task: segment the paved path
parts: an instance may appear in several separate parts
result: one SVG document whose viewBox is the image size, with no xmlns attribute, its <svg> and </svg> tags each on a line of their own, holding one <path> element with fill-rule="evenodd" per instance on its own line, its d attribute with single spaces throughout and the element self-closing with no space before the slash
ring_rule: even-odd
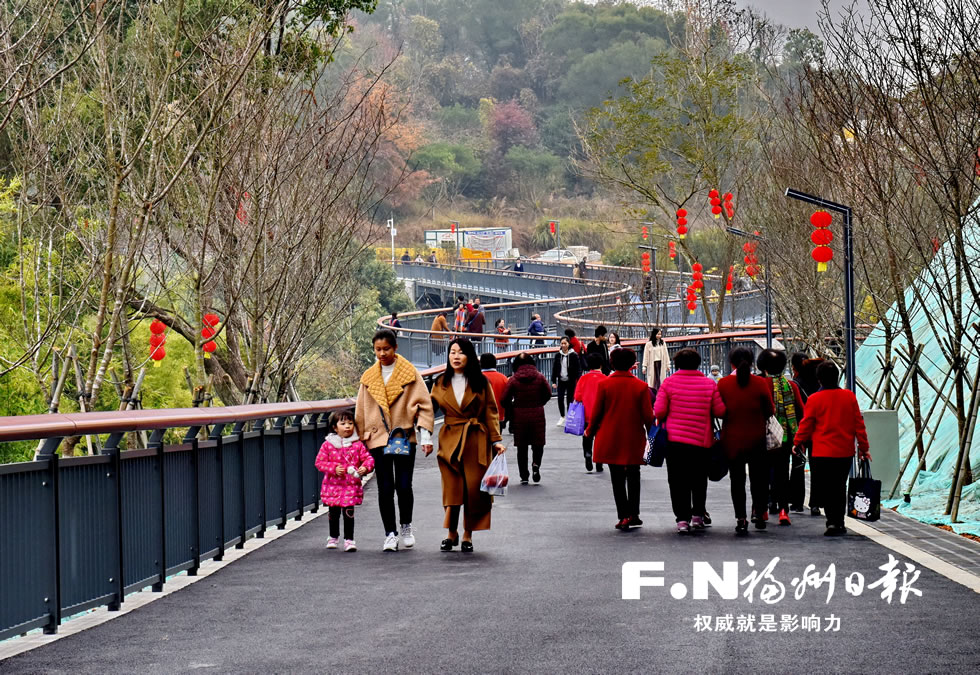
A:
<svg viewBox="0 0 980 675">
<path fill-rule="evenodd" d="M 439 553 L 441 512 L 438 471 L 433 457 L 418 460 L 416 475 L 418 544 L 414 550 L 385 555 L 373 488 L 357 515 L 358 554 L 326 551 L 327 518 L 318 519 L 191 586 L 121 618 L 1 663 L 2 673 L 40 672 L 159 673 L 184 672 L 527 672 L 977 672 L 980 667 L 980 596 L 924 567 L 913 587 L 922 593 L 901 604 L 898 590 L 890 605 L 871 589 L 854 598 L 844 590 L 844 575 L 861 571 L 871 584 L 885 574 L 876 568 L 889 561 L 889 551 L 862 536 L 824 539 L 822 519 L 798 516 L 791 527 L 774 527 L 735 539 L 727 481 L 709 486 L 709 507 L 716 524 L 703 534 L 683 538 L 674 533 L 664 469 L 643 469 L 643 527 L 625 534 L 613 529 L 615 516 L 607 474 L 585 474 L 578 442 L 552 426 L 540 486 L 515 487 L 495 505 L 493 531 L 475 536 L 476 554 Z M 672 599 L 669 590 L 676 581 L 691 585 L 692 561 L 711 561 L 720 575 L 723 561 L 737 562 L 739 579 L 764 566 L 778 556 L 774 576 L 787 587 L 786 597 L 775 605 L 745 599 L 723 600 L 713 591 L 709 600 Z M 664 561 L 666 588 L 643 588 L 641 600 L 621 600 L 621 568 L 625 561 Z M 838 576 L 833 597 L 826 603 L 826 586 L 794 599 L 791 583 L 812 562 L 822 574 L 834 562 Z M 797 617 L 819 616 L 822 630 L 832 615 L 840 619 L 839 632 L 780 631 L 783 614 Z M 696 632 L 696 615 L 733 619 L 734 632 Z M 738 616 L 753 617 L 755 632 L 738 630 Z M 758 631 L 771 614 L 776 632 Z"/>
</svg>

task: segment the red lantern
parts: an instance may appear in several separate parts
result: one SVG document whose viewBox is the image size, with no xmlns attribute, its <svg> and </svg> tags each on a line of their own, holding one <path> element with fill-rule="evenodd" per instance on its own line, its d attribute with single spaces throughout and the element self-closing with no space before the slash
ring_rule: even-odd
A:
<svg viewBox="0 0 980 675">
<path fill-rule="evenodd" d="M 206 339 L 209 339 L 214 337 L 216 333 L 214 329 L 209 326 L 205 326 L 201 331 L 201 336 Z"/>
<path fill-rule="evenodd" d="M 717 198 L 719 197 L 719 193 L 717 189 L 711 189 L 709 192 L 709 198 Z"/>
<path fill-rule="evenodd" d="M 166 341 L 166 337 L 162 334 L 151 334 L 149 341 L 151 348 L 161 347 Z"/>
<path fill-rule="evenodd" d="M 818 229 L 811 233 L 811 241 L 818 246 L 827 246 L 833 241 L 833 233 L 828 229 Z"/>
<path fill-rule="evenodd" d="M 703 287 L 703 282 L 700 280 L 696 280 L 692 282 L 692 287 L 697 290 L 701 290 Z"/>
<path fill-rule="evenodd" d="M 682 208 L 681 208 L 676 211 L 676 214 L 677 218 L 686 218 L 687 214 L 686 210 Z"/>
<path fill-rule="evenodd" d="M 206 326 L 215 327 L 220 323 L 220 318 L 217 314 L 211 313 L 203 314 L 202 321 Z"/>
<path fill-rule="evenodd" d="M 811 253 L 811 257 L 818 263 L 817 268 L 817 272 L 825 272 L 827 269 L 827 263 L 833 259 L 833 250 L 827 246 L 817 246 Z"/>
<path fill-rule="evenodd" d="M 210 358 L 210 354 L 216 350 L 216 343 L 212 341 L 209 341 L 202 344 L 202 350 L 204 353 L 204 358 Z"/>
<path fill-rule="evenodd" d="M 154 320 L 150 326 L 150 330 L 152 334 L 163 334 L 166 330 L 166 325 L 162 322 L 158 320 Z"/>
<path fill-rule="evenodd" d="M 701 263 L 695 262 L 692 266 L 692 271 L 695 272 L 699 273 L 703 271 L 703 267 Z"/>
<path fill-rule="evenodd" d="M 689 310 L 691 315 L 695 314 L 696 309 L 697 307 L 697 303 L 692 301 L 687 303 L 687 306 Z"/>
<path fill-rule="evenodd" d="M 688 220 L 684 217 L 681 217 L 677 219 L 677 224 L 678 226 L 682 226 L 687 225 Z"/>
<path fill-rule="evenodd" d="M 732 193 L 728 192 L 726 192 L 723 197 L 723 198 L 725 202 L 730 202 L 732 201 L 733 197 Z"/>
<path fill-rule="evenodd" d="M 734 208 L 730 202 L 725 204 L 725 209 L 726 215 L 729 220 L 733 219 L 734 215 Z"/>
<path fill-rule="evenodd" d="M 749 277 L 753 277 L 754 278 L 757 272 L 757 268 L 753 265 L 749 264 L 746 268 L 746 273 Z"/>
<path fill-rule="evenodd" d="M 154 361 L 154 367 L 159 367 L 161 362 L 166 356 L 165 348 L 162 345 L 154 348 L 153 349 L 150 354 L 150 358 Z"/>
<path fill-rule="evenodd" d="M 702 281 L 703 279 L 703 273 L 699 272 L 693 272 L 692 275 L 692 279 L 696 281 Z"/>
<path fill-rule="evenodd" d="M 810 218 L 810 223 L 817 228 L 825 228 L 830 226 L 832 222 L 832 217 L 830 213 L 826 211 L 821 210 L 813 213 Z"/>
<path fill-rule="evenodd" d="M 642 237 L 644 240 L 648 239 L 648 230 L 647 226 L 643 226 L 641 231 L 642 235 Z"/>
<path fill-rule="evenodd" d="M 726 295 L 730 295 L 732 292 L 733 287 L 733 283 L 731 275 L 729 275 L 728 279 L 727 279 L 725 288 L 726 294 Z"/>
<path fill-rule="evenodd" d="M 687 232 L 688 232 L 688 228 L 687 227 L 683 225 L 679 225 L 677 228 L 677 232 L 680 238 L 684 239 Z"/>
<path fill-rule="evenodd" d="M 722 210 L 720 206 L 713 206 L 711 210 L 712 213 L 715 218 L 720 218 L 720 213 L 721 215 Z"/>
<path fill-rule="evenodd" d="M 456 223 L 452 221 L 451 221 L 450 225 L 450 229 L 451 233 L 455 233 L 456 229 Z"/>
<path fill-rule="evenodd" d="M 554 221 L 550 221 L 549 224 L 549 229 L 551 234 L 554 235 L 556 234 L 556 222 Z"/>
<path fill-rule="evenodd" d="M 676 250 L 672 248 L 669 252 L 669 256 L 672 260 L 676 259 Z"/>
</svg>

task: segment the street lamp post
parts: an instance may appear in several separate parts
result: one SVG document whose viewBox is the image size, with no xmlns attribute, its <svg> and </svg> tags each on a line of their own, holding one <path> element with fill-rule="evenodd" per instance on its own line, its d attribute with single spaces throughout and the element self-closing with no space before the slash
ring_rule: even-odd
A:
<svg viewBox="0 0 980 675">
<path fill-rule="evenodd" d="M 396 234 L 396 229 L 394 225 L 393 217 L 389 217 L 387 221 L 387 228 L 390 232 L 391 244 L 391 263 L 394 264 L 395 262 L 395 254 L 394 241 Z"/>
<path fill-rule="evenodd" d="M 460 246 L 460 226 L 458 221 L 450 221 L 455 234 L 455 243 L 457 255 L 457 264 L 462 264 L 462 254 Z"/>
<path fill-rule="evenodd" d="M 767 349 L 772 349 L 773 340 L 772 319 L 771 273 L 769 265 L 769 255 L 768 246 L 764 246 L 764 251 L 763 264 L 765 271 L 765 302 L 766 324 L 766 341 Z M 756 240 L 766 245 L 767 240 L 765 237 L 733 227 L 726 227 L 726 231 L 734 235 Z"/>
<path fill-rule="evenodd" d="M 856 393 L 856 343 L 853 252 L 852 211 L 851 207 L 840 204 L 789 188 L 785 192 L 785 196 L 818 206 L 841 214 L 843 218 L 844 285 L 845 305 L 844 313 L 846 354 L 846 387 Z"/>
</svg>

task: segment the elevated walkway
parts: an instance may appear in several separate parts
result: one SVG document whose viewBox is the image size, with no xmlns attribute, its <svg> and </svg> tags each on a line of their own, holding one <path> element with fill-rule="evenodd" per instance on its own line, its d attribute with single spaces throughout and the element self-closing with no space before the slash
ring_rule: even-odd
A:
<svg viewBox="0 0 980 675">
<path fill-rule="evenodd" d="M 971 672 L 980 657 L 980 605 L 974 592 L 911 559 L 853 533 L 839 539 L 823 538 L 824 519 L 795 515 L 792 526 L 751 532 L 745 540 L 734 537 L 728 480 L 709 484 L 707 505 L 715 523 L 705 532 L 683 538 L 675 534 L 665 469 L 641 469 L 641 528 L 619 533 L 608 474 L 585 473 L 579 438 L 561 433 L 554 402 L 548 405 L 547 441 L 540 485 L 519 486 L 514 449 L 508 451 L 512 484 L 506 497 L 495 498 L 491 531 L 474 533 L 474 554 L 438 552 L 443 536 L 440 478 L 435 456 L 416 458 L 414 524 L 418 532 L 415 549 L 382 554 L 383 535 L 373 483 L 356 515 L 357 554 L 324 550 L 328 519 L 316 515 L 246 557 L 165 598 L 97 627 L 50 642 L 55 636 L 31 636 L 0 644 L 0 659 L 22 640 L 37 648 L 0 663 L 4 675 L 37 672 L 169 673 L 196 670 L 224 672 L 542 672 L 578 672 L 586 662 L 595 672 L 676 672 L 679 649 L 687 672 L 754 672 L 763 653 L 769 670 L 798 672 L 801 655 L 823 665 L 846 654 L 847 670 L 874 672 Z M 672 599 L 669 588 L 677 582 L 692 588 L 692 561 L 708 562 L 719 575 L 726 561 L 737 563 L 739 580 L 779 558 L 771 576 L 784 585 L 785 597 L 773 605 L 761 600 L 762 587 L 726 601 L 711 589 L 710 600 Z M 844 577 L 858 571 L 869 585 L 883 576 L 890 553 L 922 573 L 913 586 L 922 593 L 901 604 L 898 591 L 890 605 L 879 597 L 880 589 L 866 589 L 856 598 L 845 592 Z M 623 601 L 622 569 L 625 561 L 663 562 L 664 587 L 642 587 L 640 600 Z M 812 564 L 820 574 L 836 564 L 836 589 L 829 602 L 826 585 L 808 589 L 796 600 L 792 583 Z M 696 632 L 697 616 L 731 620 L 731 631 Z M 819 630 L 802 629 L 803 617 L 817 616 Z M 956 616 L 956 641 L 950 639 L 950 616 Z M 759 627 L 771 616 L 771 634 Z M 835 616 L 838 630 L 823 630 Z M 874 639 L 867 633 L 873 615 Z"/>
</svg>

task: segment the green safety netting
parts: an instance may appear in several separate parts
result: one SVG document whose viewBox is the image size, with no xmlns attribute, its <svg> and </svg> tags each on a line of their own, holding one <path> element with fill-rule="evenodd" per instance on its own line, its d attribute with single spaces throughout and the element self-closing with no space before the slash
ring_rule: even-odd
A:
<svg viewBox="0 0 980 675">
<path fill-rule="evenodd" d="M 911 490 L 911 502 L 906 504 L 902 496 L 909 492 L 910 482 L 920 460 L 913 458 L 903 475 L 896 499 L 886 500 L 892 485 L 882 485 L 883 507 L 897 507 L 900 513 L 927 523 L 950 525 L 956 532 L 980 535 L 980 480 L 963 487 L 958 523 L 950 523 L 950 517 L 944 515 L 959 447 L 957 421 L 941 401 L 928 423 L 924 441 L 928 447 L 925 465 Z M 958 295 L 965 326 L 980 321 L 980 313 L 968 290 L 958 293 L 950 241 L 937 252 L 930 265 L 906 292 L 905 297 L 914 328 L 914 343 L 924 346 L 919 364 L 928 378 L 948 395 L 954 393 L 951 384 L 943 385 L 950 366 L 939 345 L 937 334 L 948 340 L 949 317 L 956 305 L 952 300 Z M 868 390 L 875 391 L 883 371 L 880 358 L 884 353 L 885 333 L 883 323 L 879 323 L 856 353 L 856 376 Z M 916 435 L 910 410 L 912 395 L 908 395 L 909 408 L 901 407 L 899 411 L 900 466 L 913 448 Z M 964 224 L 963 235 L 968 258 L 975 270 L 980 264 L 980 226 L 975 219 Z M 971 330 L 962 342 L 965 355 L 969 356 L 968 371 L 972 380 L 980 355 Z M 937 396 L 933 388 L 923 382 L 920 387 L 922 416 L 928 412 Z M 980 478 L 980 431 L 978 431 L 970 455 L 973 476 Z M 892 380 L 896 387 L 908 369 L 907 361 L 898 358 Z M 907 343 L 903 335 L 893 335 L 892 347 L 907 352 Z M 859 387 L 858 398 L 864 408 L 870 407 L 871 397 Z M 893 305 L 888 317 L 894 327 L 900 325 L 897 310 Z"/>
</svg>

